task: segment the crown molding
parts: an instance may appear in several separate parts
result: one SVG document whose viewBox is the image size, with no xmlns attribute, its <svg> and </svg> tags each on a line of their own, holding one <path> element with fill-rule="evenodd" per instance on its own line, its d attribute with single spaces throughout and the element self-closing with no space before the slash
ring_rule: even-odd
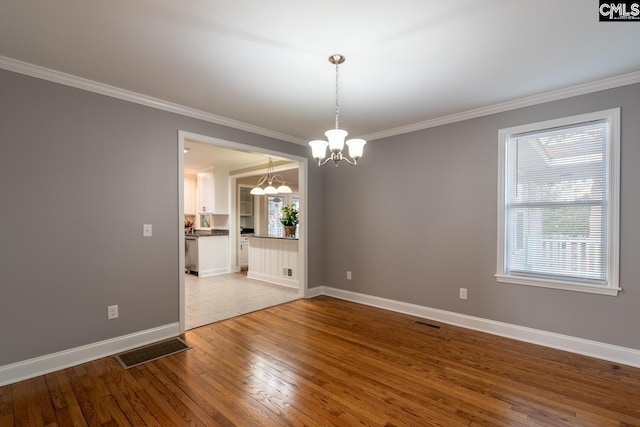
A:
<svg viewBox="0 0 640 427">
<path fill-rule="evenodd" d="M 581 95 L 628 85 L 640 83 L 640 71 L 622 75 L 552 91 L 474 109 L 424 121 L 369 134 L 359 137 L 369 141 L 398 135 L 471 119 L 507 111 Z"/>
<path fill-rule="evenodd" d="M 54 70 L 21 61 L 0 55 L 0 69 L 3 69 L 64 85 L 115 98 L 177 114 L 249 132 L 260 135 L 301 145 L 306 145 L 306 141 L 300 138 L 228 118 L 216 115 L 145 95 Z"/>
<path fill-rule="evenodd" d="M 0 69 L 3 69 L 84 90 L 201 120 L 296 144 L 306 146 L 308 142 L 301 138 L 246 123 L 166 101 L 65 73 L 21 61 L 0 55 Z M 640 71 L 622 75 L 517 99 L 453 114 L 360 136 L 369 141 L 385 138 L 498 113 L 571 97 L 633 84 L 640 82 Z"/>
</svg>

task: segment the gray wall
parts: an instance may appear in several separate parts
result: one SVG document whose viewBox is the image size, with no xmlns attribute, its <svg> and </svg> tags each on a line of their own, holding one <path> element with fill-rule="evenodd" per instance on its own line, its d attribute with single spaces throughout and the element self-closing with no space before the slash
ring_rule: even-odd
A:
<svg viewBox="0 0 640 427">
<path fill-rule="evenodd" d="M 636 185 L 640 176 L 640 85 L 633 85 L 370 142 L 358 167 L 309 167 L 309 287 L 326 285 L 368 294 L 639 349 L 640 263 L 640 191 Z M 0 70 L 0 337 L 0 366 L 178 321 L 178 238 L 181 231 L 177 205 L 177 133 L 178 129 L 301 156 L 308 155 L 308 148 Z M 621 283 L 625 290 L 613 297 L 504 284 L 495 282 L 497 181 L 497 133 L 500 128 L 614 107 L 622 107 Z M 119 304 L 120 319 L 106 321 L 106 305 Z M 142 223 L 154 224 L 154 236 L 148 240 L 141 237 Z M 459 287 L 469 288 L 468 301 L 457 299 Z M 346 269 L 353 271 L 353 281 L 345 280 Z"/>
<path fill-rule="evenodd" d="M 636 84 L 443 126 L 371 142 L 365 148 L 365 155 L 357 167 L 328 168 L 325 173 L 325 229 L 338 225 L 339 231 L 325 236 L 325 268 L 327 285 L 347 290 L 569 335 L 636 349 L 640 349 L 640 335 L 637 330 L 640 323 L 640 187 L 640 84 Z M 497 283 L 494 277 L 496 266 L 497 217 L 498 129 L 599 110 L 621 107 L 622 138 L 620 280 L 624 291 L 615 297 Z M 468 288 L 469 300 L 458 300 L 459 287 Z M 353 280 L 346 281 L 346 270 L 353 271 Z"/>
<path fill-rule="evenodd" d="M 309 151 L 304 147 L 142 106 L 6 71 L 0 70 L 0 335 L 0 366 L 11 363 L 179 321 L 179 262 L 178 243 L 181 221 L 178 217 L 178 170 L 177 137 L 178 129 L 305 157 Z M 323 285 L 323 253 L 321 209 L 323 198 L 322 171 L 309 167 L 309 257 L 309 287 Z M 106 306 L 119 304 L 120 319 L 106 321 Z M 153 238 L 141 238 L 143 223 L 153 224 Z"/>
</svg>

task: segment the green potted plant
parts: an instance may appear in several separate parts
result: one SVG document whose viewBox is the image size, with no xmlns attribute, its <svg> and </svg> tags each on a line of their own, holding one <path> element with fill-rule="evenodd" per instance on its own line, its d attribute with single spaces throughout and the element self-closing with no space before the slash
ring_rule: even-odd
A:
<svg viewBox="0 0 640 427">
<path fill-rule="evenodd" d="M 284 205 L 281 209 L 281 214 L 280 221 L 283 225 L 285 229 L 285 237 L 294 237 L 296 233 L 296 229 L 299 222 L 298 211 L 293 204 L 289 205 Z"/>
</svg>

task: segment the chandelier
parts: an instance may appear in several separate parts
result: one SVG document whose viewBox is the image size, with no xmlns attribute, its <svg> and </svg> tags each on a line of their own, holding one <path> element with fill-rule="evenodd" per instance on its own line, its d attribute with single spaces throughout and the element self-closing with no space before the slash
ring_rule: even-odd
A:
<svg viewBox="0 0 640 427">
<path fill-rule="evenodd" d="M 253 195 L 270 195 L 282 193 L 292 193 L 291 188 L 287 186 L 281 176 L 275 174 L 274 171 L 272 159 L 270 157 L 266 175 L 260 177 L 255 187 L 249 193 Z M 280 184 L 277 188 L 273 184 Z M 263 189 L 264 184 L 268 184 Z"/>
<path fill-rule="evenodd" d="M 312 155 L 317 162 L 319 167 L 325 164 L 331 159 L 337 167 L 342 160 L 352 165 L 357 165 L 357 161 L 363 154 L 363 148 L 366 143 L 365 139 L 348 139 L 346 143 L 349 148 L 349 158 L 342 154 L 345 142 L 345 137 L 348 135 L 348 132 L 339 128 L 338 76 L 338 66 L 345 61 L 344 55 L 335 54 L 329 57 L 329 62 L 335 65 L 336 75 L 336 98 L 335 121 L 335 128 L 325 132 L 328 142 L 324 140 L 315 140 L 308 142 L 312 149 Z M 325 159 L 327 145 L 331 151 L 330 156 Z"/>
</svg>

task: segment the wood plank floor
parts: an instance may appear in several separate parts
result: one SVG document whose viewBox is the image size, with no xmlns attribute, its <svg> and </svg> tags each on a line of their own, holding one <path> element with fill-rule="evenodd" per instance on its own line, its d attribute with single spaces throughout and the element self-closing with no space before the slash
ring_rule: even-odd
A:
<svg viewBox="0 0 640 427">
<path fill-rule="evenodd" d="M 113 356 L 0 388 L 0 426 L 68 426 L 72 425 L 165 426 L 200 425 L 204 426 L 361 425 L 384 426 L 479 425 L 516 426 L 640 426 L 640 369 L 629 367 L 446 325 L 438 329 L 414 323 L 414 317 L 325 297 L 299 300 L 189 331 L 184 337 L 193 349 L 124 371 Z"/>
</svg>

